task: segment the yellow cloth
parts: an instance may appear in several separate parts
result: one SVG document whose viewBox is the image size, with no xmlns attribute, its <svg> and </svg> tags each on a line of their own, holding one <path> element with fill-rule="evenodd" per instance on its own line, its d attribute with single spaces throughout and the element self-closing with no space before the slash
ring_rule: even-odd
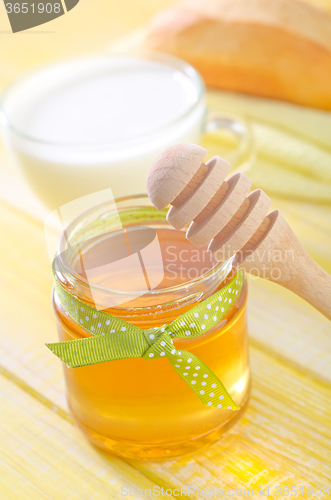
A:
<svg viewBox="0 0 331 500">
<path fill-rule="evenodd" d="M 317 203 L 331 204 L 331 113 L 266 99 L 245 96 L 228 92 L 214 91 L 208 91 L 208 106 L 211 111 L 226 112 L 246 116 L 251 122 L 256 147 L 257 159 L 248 172 L 253 182 L 254 187 L 260 187 L 269 194 L 299 200 L 311 201 Z M 204 143 L 210 155 L 217 154 L 217 143 L 209 133 L 205 139 Z"/>
</svg>

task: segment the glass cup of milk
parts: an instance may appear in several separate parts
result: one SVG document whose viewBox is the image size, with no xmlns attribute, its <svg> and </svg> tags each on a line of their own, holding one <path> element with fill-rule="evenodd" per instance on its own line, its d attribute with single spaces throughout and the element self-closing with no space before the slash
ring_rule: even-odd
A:
<svg viewBox="0 0 331 500">
<path fill-rule="evenodd" d="M 110 187 L 115 198 L 145 193 L 147 172 L 154 159 L 168 146 L 178 143 L 200 143 L 201 135 L 207 130 L 222 129 L 238 137 L 237 150 L 247 158 L 251 157 L 251 144 L 249 128 L 243 119 L 217 116 L 207 117 L 204 83 L 194 68 L 180 59 L 160 53 L 149 53 L 139 55 L 95 54 L 42 67 L 20 78 L 5 91 L 1 103 L 0 118 L 3 140 L 10 154 L 34 192 L 51 211 L 82 196 Z"/>
</svg>

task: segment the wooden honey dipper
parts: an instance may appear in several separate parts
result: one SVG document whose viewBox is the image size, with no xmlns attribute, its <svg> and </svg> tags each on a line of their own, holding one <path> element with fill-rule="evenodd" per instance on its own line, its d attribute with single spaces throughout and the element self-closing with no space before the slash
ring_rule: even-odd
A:
<svg viewBox="0 0 331 500">
<path fill-rule="evenodd" d="M 329 319 L 331 319 L 331 277 L 308 255 L 279 211 L 275 210 L 268 214 L 270 199 L 262 190 L 257 189 L 250 193 L 251 181 L 244 173 L 237 172 L 225 180 L 231 165 L 225 160 L 215 156 L 205 163 L 206 149 L 193 144 L 180 144 L 168 148 L 156 159 L 150 168 L 147 179 L 147 190 L 150 200 L 159 211 L 171 204 L 167 217 L 168 222 L 176 229 L 181 229 L 190 224 L 186 234 L 187 239 L 197 246 L 203 246 L 209 242 L 208 250 L 215 255 L 218 260 L 223 261 L 234 255 L 233 265 L 244 269 L 250 273 L 275 282 L 294 292 L 311 304 Z"/>
</svg>

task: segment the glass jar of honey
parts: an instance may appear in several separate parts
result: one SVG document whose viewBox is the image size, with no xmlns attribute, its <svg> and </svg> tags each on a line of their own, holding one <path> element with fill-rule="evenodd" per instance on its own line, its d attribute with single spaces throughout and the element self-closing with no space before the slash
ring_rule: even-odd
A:
<svg viewBox="0 0 331 500">
<path fill-rule="evenodd" d="M 69 406 L 75 421 L 91 442 L 101 448 L 121 456 L 139 459 L 159 459 L 188 453 L 217 440 L 229 430 L 242 415 L 248 403 L 250 388 L 246 310 L 247 285 L 245 277 L 242 288 L 221 321 L 208 331 L 194 338 L 173 339 L 174 346 L 196 355 L 215 373 L 240 409 L 236 411 L 204 406 L 191 389 L 178 375 L 166 358 L 147 361 L 140 357 L 110 361 L 72 369 L 64 365 Z M 157 211 L 146 196 L 122 198 L 115 203 L 100 205 L 84 213 L 67 228 L 60 239 L 55 277 L 65 289 L 85 303 L 137 326 L 144 330 L 170 323 L 187 311 L 225 286 L 233 276 L 232 262 L 218 263 L 204 248 L 197 248 L 185 239 L 185 231 L 174 230 L 166 221 L 166 211 Z M 53 301 L 60 341 L 80 339 L 91 335 L 68 315 L 54 289 Z M 156 235 L 159 249 L 150 244 L 148 233 L 152 229 Z M 107 266 L 110 255 L 114 256 L 111 267 Z M 123 259 L 123 245 L 127 252 L 127 259 Z M 140 286 L 143 278 L 147 286 Z M 158 250 L 163 258 L 158 260 Z"/>
</svg>

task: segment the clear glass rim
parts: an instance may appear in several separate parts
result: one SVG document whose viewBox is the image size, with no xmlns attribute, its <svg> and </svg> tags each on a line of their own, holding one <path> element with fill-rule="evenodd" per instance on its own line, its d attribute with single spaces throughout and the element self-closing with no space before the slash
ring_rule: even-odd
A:
<svg viewBox="0 0 331 500">
<path fill-rule="evenodd" d="M 26 71 L 5 88 L 0 99 L 0 125 L 9 130 L 21 138 L 32 143 L 43 145 L 56 146 L 68 148 L 73 147 L 83 147 L 104 146 L 111 147 L 120 146 L 120 147 L 143 143 L 148 140 L 153 136 L 170 128 L 184 120 L 198 107 L 204 98 L 205 94 L 205 86 L 201 76 L 190 64 L 174 56 L 161 52 L 142 49 L 132 54 L 125 52 L 95 52 L 84 56 L 73 58 L 69 58 L 47 64 L 42 64 L 30 70 Z M 156 128 L 151 132 L 140 134 L 131 139 L 124 139 L 121 141 L 117 141 L 74 142 L 50 141 L 41 139 L 30 135 L 17 128 L 11 121 L 5 110 L 5 104 L 15 86 L 22 84 L 31 77 L 45 70 L 68 63 L 71 61 L 82 61 L 92 59 L 96 56 L 104 56 L 110 59 L 118 57 L 150 59 L 178 69 L 184 73 L 193 81 L 197 91 L 197 99 L 195 103 L 181 115 Z"/>
<path fill-rule="evenodd" d="M 107 296 L 116 294 L 128 297 L 127 301 L 129 301 L 131 296 L 137 296 L 137 294 L 144 296 L 155 297 L 163 295 L 178 294 L 185 292 L 184 298 L 200 291 L 202 285 L 208 282 L 208 280 L 215 281 L 219 283 L 225 279 L 232 269 L 233 257 L 224 262 L 217 262 L 210 270 L 196 278 L 172 287 L 161 288 L 149 291 L 143 290 L 123 291 L 89 283 L 87 279 L 78 274 L 63 257 L 66 253 L 67 240 L 76 228 L 82 223 L 84 219 L 105 208 L 109 211 L 109 203 L 105 202 L 90 209 L 83 213 L 73 221 L 71 223 L 62 234 L 58 245 L 57 256 L 57 263 L 58 271 L 65 276 L 68 280 L 75 288 L 79 286 L 86 289 L 104 294 Z M 154 208 L 147 195 L 133 195 L 133 196 L 118 198 L 112 202 L 120 213 L 120 205 L 126 203 L 132 203 L 147 202 L 144 207 L 153 209 Z M 162 211 L 160 211 L 160 221 L 165 221 L 162 218 Z"/>
</svg>

